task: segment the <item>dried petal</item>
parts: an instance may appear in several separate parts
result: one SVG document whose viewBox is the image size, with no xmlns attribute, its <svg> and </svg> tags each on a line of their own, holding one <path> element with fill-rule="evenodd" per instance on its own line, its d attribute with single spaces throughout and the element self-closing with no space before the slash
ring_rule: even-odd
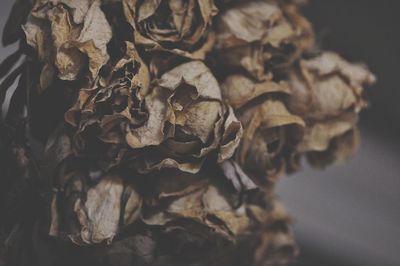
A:
<svg viewBox="0 0 400 266">
<path fill-rule="evenodd" d="M 73 172 L 61 177 L 64 179 L 60 184 L 61 186 L 53 196 L 52 211 L 52 224 L 50 228 L 50 234 L 54 236 L 59 236 L 66 235 L 75 243 L 79 245 L 83 245 L 99 243 L 106 240 L 109 244 L 118 233 L 121 227 L 135 222 L 139 215 L 142 202 L 140 197 L 132 185 L 124 184 L 121 178 L 117 176 L 102 176 L 98 184 L 90 185 L 90 176 L 85 176 L 85 172 Z"/>
<path fill-rule="evenodd" d="M 329 146 L 324 150 L 320 152 L 318 151 L 314 151 L 307 153 L 307 158 L 309 163 L 314 167 L 322 169 L 334 163 L 341 162 L 348 160 L 358 150 L 360 142 L 360 136 L 359 131 L 357 127 L 356 127 L 336 137 L 331 139 Z"/>
</svg>

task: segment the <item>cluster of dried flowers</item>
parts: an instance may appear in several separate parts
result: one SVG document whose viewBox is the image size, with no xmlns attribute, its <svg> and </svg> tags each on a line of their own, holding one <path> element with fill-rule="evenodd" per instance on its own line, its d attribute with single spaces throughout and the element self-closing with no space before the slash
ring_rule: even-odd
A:
<svg viewBox="0 0 400 266">
<path fill-rule="evenodd" d="M 0 126 L 1 164 L 0 209 L 4 215 L 0 223 L 0 264 L 15 265 L 274 265 L 287 263 L 298 253 L 290 228 L 290 218 L 274 196 L 274 186 L 281 175 L 297 170 L 302 156 L 306 156 L 312 166 L 322 167 L 350 156 L 358 145 L 357 114 L 366 106 L 362 87 L 374 83 L 374 76 L 362 65 L 350 64 L 334 53 L 316 51 L 312 26 L 299 12 L 299 1 L 266 0 L 17 0 L 4 30 L 3 45 L 19 42 L 19 49 L 1 63 L 0 103 L 10 96 Z"/>
</svg>

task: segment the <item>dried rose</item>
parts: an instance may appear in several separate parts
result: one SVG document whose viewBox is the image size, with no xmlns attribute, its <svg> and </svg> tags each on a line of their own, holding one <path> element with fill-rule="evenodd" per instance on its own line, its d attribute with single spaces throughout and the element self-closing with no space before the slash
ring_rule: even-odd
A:
<svg viewBox="0 0 400 266">
<path fill-rule="evenodd" d="M 283 100 L 289 96 L 290 92 L 289 88 L 285 82 L 276 83 L 271 81 L 257 82 L 244 76 L 238 75 L 232 75 L 227 78 L 221 87 L 223 96 L 233 107 L 244 128 L 243 137 L 235 157 L 236 160 L 246 173 L 250 175 L 258 185 L 265 186 L 269 186 L 276 182 L 276 178 L 285 170 L 285 160 L 289 158 L 294 151 L 294 149 L 301 137 L 304 124 L 303 120 L 298 116 L 294 115 L 287 110 Z"/>
<path fill-rule="evenodd" d="M 169 51 L 187 57 L 194 59 L 203 59 L 206 52 L 212 48 L 214 38 L 212 34 L 206 32 L 211 23 L 212 17 L 216 15 L 217 10 L 212 0 L 167 0 L 163 1 L 159 0 L 145 0 L 141 1 L 135 0 L 124 0 L 123 3 L 125 16 L 134 29 L 134 34 L 135 44 L 142 45 L 148 50 L 156 50 Z"/>
<path fill-rule="evenodd" d="M 98 0 L 69 1 L 67 0 L 40 0 L 35 3 L 27 22 L 23 28 L 25 32 L 27 43 L 33 47 L 37 52 L 39 60 L 43 63 L 43 68 L 41 73 L 40 82 L 41 89 L 47 88 L 51 83 L 55 75 L 64 80 L 75 80 L 82 76 L 87 76 L 92 79 L 96 77 L 101 67 L 108 61 L 107 44 L 111 40 L 112 34 L 111 28 L 105 16 L 100 7 L 102 1 Z"/>
<path fill-rule="evenodd" d="M 227 10 L 218 17 L 216 26 L 217 38 L 215 48 L 215 53 L 218 63 L 225 69 L 231 70 L 244 69 L 255 78 L 259 80 L 271 79 L 272 71 L 281 69 L 286 67 L 299 57 L 304 51 L 313 47 L 314 43 L 313 31 L 309 22 L 299 14 L 295 5 L 285 5 L 281 6 L 275 1 L 245 1 Z"/>
<path fill-rule="evenodd" d="M 239 194 L 232 192 L 231 187 L 219 178 L 178 173 L 173 171 L 168 173 L 160 173 L 153 183 L 159 184 L 153 194 L 158 200 L 149 205 L 144 199 L 143 208 L 143 219 L 146 224 L 135 229 L 129 234 L 123 235 L 108 246 L 105 252 L 98 253 L 95 257 L 104 262 L 115 265 L 132 265 L 132 262 L 147 265 L 271 265 L 278 265 L 291 261 L 298 253 L 290 226 L 291 221 L 281 204 L 269 195 L 254 191 L 245 195 L 244 200 L 232 206 L 231 198 L 239 198 Z"/>
<path fill-rule="evenodd" d="M 132 148 L 141 150 L 136 152 L 136 156 L 132 157 L 132 164 L 141 172 L 147 172 L 165 167 L 170 168 L 176 168 L 192 173 L 197 172 L 208 155 L 212 153 L 216 154 L 217 160 L 221 162 L 231 157 L 240 140 L 242 129 L 231 108 L 223 103 L 218 83 L 208 68 L 201 61 L 194 61 L 180 65 L 165 74 L 153 85 L 150 93 L 145 97 L 145 107 L 148 113 L 148 119 L 143 126 L 128 131 L 126 138 L 128 145 Z"/>
<path fill-rule="evenodd" d="M 171 171 L 160 174 L 155 183 L 156 185 L 154 192 L 153 198 L 149 198 L 144 205 L 144 213 L 142 219 L 147 225 L 155 225 L 168 227 L 168 223 L 175 222 L 175 226 L 179 225 L 179 220 L 186 219 L 199 223 L 208 227 L 213 231 L 228 239 L 233 241 L 235 236 L 245 231 L 249 225 L 249 217 L 247 217 L 244 206 L 235 206 L 234 193 L 232 196 L 224 187 L 206 176 L 189 174 L 184 172 Z M 167 203 L 167 207 L 159 208 Z"/>
<path fill-rule="evenodd" d="M 100 172 L 92 172 L 81 170 L 75 164 L 67 165 L 70 160 L 64 162 L 61 166 L 57 177 L 51 204 L 51 222 L 49 235 L 57 237 L 66 237 L 78 245 L 86 245 L 106 242 L 110 243 L 124 226 L 131 224 L 137 220 L 140 214 L 142 202 L 141 198 L 134 186 L 123 182 L 122 178 L 117 175 L 112 175 L 100 176 Z"/>
<path fill-rule="evenodd" d="M 291 220 L 282 206 L 269 194 L 265 194 L 259 190 L 241 192 L 233 190 L 231 186 L 217 176 L 195 175 L 173 171 L 157 173 L 153 182 L 156 186 L 153 195 L 144 200 L 143 211 L 143 221 L 150 226 L 161 226 L 170 239 L 174 235 L 175 249 L 184 251 L 190 242 L 205 243 L 211 239 L 215 241 L 225 239 L 232 243 L 228 246 L 220 244 L 215 247 L 215 253 L 206 255 L 209 257 L 198 256 L 202 266 L 210 263 L 214 265 L 237 265 L 228 263 L 233 257 L 241 261 L 252 262 L 251 265 L 260 265 L 266 262 L 281 262 L 290 260 L 298 253 L 289 224 Z M 204 251 L 199 247 L 195 250 L 200 253 Z M 186 257 L 182 254 L 178 254 L 182 260 Z"/>
<path fill-rule="evenodd" d="M 332 52 L 325 52 L 313 58 L 300 60 L 299 65 L 290 71 L 290 85 L 293 97 L 289 103 L 290 109 L 308 119 L 321 120 L 340 115 L 348 111 L 356 113 L 360 111 L 367 105 L 363 97 L 363 85 L 372 85 L 375 81 L 375 77 L 362 65 L 348 63 L 338 55 Z"/>
<path fill-rule="evenodd" d="M 126 132 L 142 125 L 147 118 L 147 114 L 144 109 L 143 102 L 149 86 L 149 72 L 147 66 L 141 59 L 132 43 L 127 42 L 125 56 L 118 61 L 113 67 L 109 73 L 98 77 L 92 87 L 81 89 L 78 97 L 74 105 L 65 115 L 66 121 L 78 128 L 75 138 L 75 145 L 81 152 L 90 150 L 90 142 L 96 139 L 104 143 L 112 145 L 124 145 Z"/>
<path fill-rule="evenodd" d="M 334 140 L 355 128 L 358 120 L 358 114 L 367 104 L 363 97 L 364 85 L 372 85 L 375 81 L 375 77 L 363 66 L 349 63 L 334 53 L 330 52 L 326 52 L 313 58 L 301 60 L 298 65 L 290 71 L 289 80 L 292 97 L 289 98 L 288 106 L 291 111 L 304 119 L 307 125 L 303 141 L 299 144 L 298 149 L 300 153 L 313 151 L 320 152 L 326 151 Z"/>
</svg>

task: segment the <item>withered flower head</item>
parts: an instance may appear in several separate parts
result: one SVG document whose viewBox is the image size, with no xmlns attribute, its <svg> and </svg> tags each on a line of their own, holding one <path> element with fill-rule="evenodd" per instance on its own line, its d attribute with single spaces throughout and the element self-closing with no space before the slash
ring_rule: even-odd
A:
<svg viewBox="0 0 400 266">
<path fill-rule="evenodd" d="M 363 97 L 363 85 L 372 85 L 375 81 L 375 77 L 363 65 L 352 64 L 347 62 L 336 54 L 331 52 L 327 52 L 310 59 L 304 59 L 299 62 L 298 66 L 292 69 L 289 75 L 289 79 L 292 97 L 291 95 L 288 106 L 291 111 L 300 116 L 305 120 L 307 125 L 303 141 L 299 144 L 298 151 L 303 152 L 315 151 L 320 152 L 328 150 L 332 140 L 338 141 L 339 137 L 355 129 L 358 121 L 358 114 L 367 104 Z M 348 149 L 344 148 L 343 152 L 349 154 Z M 340 153 L 336 149 L 335 153 Z"/>
<path fill-rule="evenodd" d="M 195 59 L 200 59 L 204 58 L 206 52 L 211 49 L 214 39 L 213 35 L 206 32 L 211 23 L 212 17 L 216 15 L 217 11 L 213 0 L 123 0 L 124 12 L 127 19 L 134 29 L 134 36 L 136 44 L 142 45 L 149 50 L 158 50 L 169 51 L 187 57 Z"/>
<path fill-rule="evenodd" d="M 50 235 L 69 239 L 79 245 L 87 245 L 105 242 L 111 243 L 113 239 L 120 231 L 124 227 L 134 222 L 139 218 L 141 210 L 142 200 L 135 187 L 129 184 L 125 184 L 122 178 L 117 175 L 98 176 L 101 172 L 91 171 L 93 172 L 77 169 L 76 165 L 68 165 L 68 160 L 61 165 L 60 170 L 57 174 L 51 205 L 51 216 Z"/>
<path fill-rule="evenodd" d="M 242 262 L 246 261 L 252 265 L 262 265 L 267 262 L 277 263 L 292 259 L 297 252 L 292 233 L 289 227 L 290 219 L 282 206 L 268 194 L 256 190 L 252 191 L 235 191 L 224 179 L 217 176 L 195 175 L 173 171 L 159 173 L 154 181 L 157 185 L 151 197 L 144 200 L 142 221 L 149 226 L 161 226 L 164 232 L 175 236 L 175 249 L 185 251 L 184 247 L 192 242 L 205 243 L 210 239 L 218 239 L 215 235 L 231 244 L 229 245 L 217 245 L 213 253 L 208 258 L 201 255 L 203 251 L 200 244 L 197 250 L 200 254 L 194 255 L 200 258 L 201 265 L 244 265 L 236 262 L 231 262 L 232 256 Z M 184 254 L 178 254 L 181 258 L 185 258 Z M 206 246 L 205 250 L 213 250 Z"/>
<path fill-rule="evenodd" d="M 236 235 L 245 232 L 249 225 L 250 219 L 247 215 L 244 206 L 239 206 L 235 203 L 238 199 L 226 189 L 217 181 L 202 175 L 195 175 L 182 172 L 170 171 L 158 177 L 152 198 L 145 202 L 144 212 L 142 220 L 149 225 L 167 226 L 174 222 L 174 226 L 178 227 L 180 223 L 185 224 L 185 220 L 191 220 L 209 228 L 214 232 L 232 241 Z M 165 208 L 159 208 L 167 203 Z"/>
<path fill-rule="evenodd" d="M 285 159 L 290 157 L 296 145 L 300 139 L 304 123 L 302 119 L 298 116 L 294 115 L 287 110 L 283 100 L 289 96 L 290 91 L 288 85 L 284 82 L 277 83 L 272 81 L 256 82 L 247 77 L 239 75 L 233 75 L 228 77 L 222 86 L 223 97 L 232 105 L 236 113 L 244 128 L 243 137 L 239 147 L 235 158 L 241 166 L 259 185 L 268 186 L 275 182 L 275 179 L 283 172 L 285 165 Z"/>
<path fill-rule="evenodd" d="M 312 28 L 308 21 L 298 13 L 296 5 L 279 5 L 277 1 L 245 1 L 227 10 L 218 17 L 216 26 L 217 38 L 215 47 L 216 49 L 215 54 L 219 63 L 229 70 L 241 69 L 245 70 L 256 79 L 261 80 L 270 79 L 272 71 L 286 67 L 301 55 L 302 52 L 313 47 L 314 41 Z"/>
<path fill-rule="evenodd" d="M 269 195 L 255 191 L 247 191 L 243 192 L 234 191 L 224 178 L 213 177 L 206 175 L 195 175 L 179 172 L 175 170 L 161 171 L 154 176 L 148 176 L 147 185 L 153 184 L 152 189 L 143 198 L 141 219 L 124 231 L 108 245 L 104 245 L 92 254 L 96 265 L 117 265 L 126 266 L 134 264 L 145 265 L 164 265 L 168 266 L 187 265 L 278 265 L 291 261 L 297 254 L 297 250 L 290 227 L 291 222 L 286 212 L 279 203 Z"/>
<path fill-rule="evenodd" d="M 65 117 L 66 121 L 78 128 L 75 140 L 75 144 L 79 150 L 88 149 L 89 142 L 98 139 L 105 143 L 112 144 L 124 144 L 126 132 L 142 125 L 147 118 L 147 113 L 144 112 L 143 105 L 144 98 L 149 88 L 149 75 L 148 68 L 140 58 L 135 48 L 132 43 L 127 42 L 125 56 L 119 60 L 107 74 L 98 77 L 92 87 L 81 89 L 78 97 L 73 107 L 66 113 Z"/>
<path fill-rule="evenodd" d="M 0 264 L 34 260 L 59 265 L 145 265 L 181 266 L 194 265 L 279 265 L 289 263 L 298 252 L 290 227 L 291 221 L 283 207 L 275 200 L 273 192 L 278 176 L 295 168 L 301 155 L 305 155 L 313 166 L 320 167 L 348 158 L 358 146 L 359 136 L 356 125 L 359 113 L 366 105 L 362 86 L 374 83 L 375 78 L 364 66 L 348 63 L 334 53 L 315 54 L 313 26 L 298 12 L 304 0 L 16 0 L 3 37 L 4 45 L 20 41 L 19 49 L 0 64 L 0 104 L 6 109 L 4 122 L 0 121 L 0 156 L 10 162 L 2 187 L 4 204 L 0 203 L 6 217 L 0 225 Z M 37 164 L 29 145 L 32 140 L 28 132 L 43 141 L 45 148 L 37 152 L 42 160 Z M 22 205 L 11 211 L 5 210 L 14 203 Z M 10 89 L 18 78 L 19 83 L 14 92 Z"/>
<path fill-rule="evenodd" d="M 133 162 L 136 168 L 141 172 L 147 172 L 165 167 L 170 168 L 177 168 L 189 172 L 197 172 L 209 153 L 215 153 L 215 158 L 220 162 L 231 157 L 240 140 L 242 129 L 231 108 L 222 101 L 220 88 L 216 79 L 207 67 L 201 61 L 193 61 L 181 65 L 164 74 L 159 80 L 154 83 L 150 93 L 145 97 L 145 107 L 148 113 L 148 119 L 142 127 L 128 131 L 126 138 L 128 145 L 133 148 L 143 148 Z"/>
<path fill-rule="evenodd" d="M 92 79 L 96 77 L 100 69 L 107 61 L 109 57 L 107 50 L 107 43 L 111 40 L 112 34 L 111 28 L 100 8 L 101 0 L 82 0 L 78 1 L 62 0 L 37 0 L 34 5 L 27 22 L 23 27 L 26 35 L 27 43 L 37 51 L 38 57 L 43 66 L 40 79 L 41 88 L 44 89 L 50 85 L 55 75 L 64 80 L 75 80 L 82 76 L 87 76 Z"/>
</svg>

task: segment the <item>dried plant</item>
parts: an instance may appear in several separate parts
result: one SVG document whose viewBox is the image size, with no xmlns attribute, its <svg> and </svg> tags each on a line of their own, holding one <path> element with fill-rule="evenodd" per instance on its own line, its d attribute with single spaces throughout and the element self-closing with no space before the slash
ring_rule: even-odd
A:
<svg viewBox="0 0 400 266">
<path fill-rule="evenodd" d="M 262 0 L 16 0 L 4 30 L 3 45 L 19 42 L 19 49 L 0 64 L 0 102 L 3 106 L 0 127 L 0 198 L 2 217 L 0 224 L 0 265 L 279 265 L 291 262 L 298 253 L 290 226 L 292 220 L 275 197 L 274 188 L 279 177 L 299 169 L 301 156 L 305 156 L 312 166 L 321 167 L 346 159 L 353 154 L 359 143 L 357 124 L 359 112 L 367 106 L 363 86 L 374 84 L 375 78 L 364 65 L 349 63 L 333 52 L 317 52 L 312 26 L 299 10 L 302 1 Z"/>
</svg>

